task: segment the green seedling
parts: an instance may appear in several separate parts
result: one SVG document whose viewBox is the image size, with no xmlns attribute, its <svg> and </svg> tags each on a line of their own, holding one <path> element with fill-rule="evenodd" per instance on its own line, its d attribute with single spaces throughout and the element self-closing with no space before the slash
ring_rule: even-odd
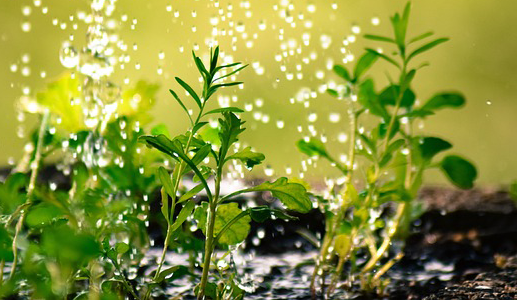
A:
<svg viewBox="0 0 517 300">
<path fill-rule="evenodd" d="M 361 279 L 361 288 L 368 292 L 377 289 L 381 294 L 387 283 L 382 277 L 394 263 L 402 257 L 403 253 L 391 246 L 405 239 L 411 223 L 422 211 L 421 205 L 415 201 L 422 183 L 425 171 L 432 168 L 439 168 L 453 184 L 462 189 L 472 188 L 477 174 L 475 167 L 468 160 L 456 155 L 448 155 L 440 159 L 439 154 L 451 148 L 452 144 L 442 138 L 417 134 L 414 128 L 415 122 L 426 118 L 445 108 L 461 108 L 465 103 L 464 97 L 458 92 L 439 92 L 419 106 L 416 102 L 416 96 L 412 87 L 418 71 L 428 63 L 413 68 L 414 60 L 423 53 L 447 41 L 447 37 L 429 40 L 433 32 L 426 33 L 410 39 L 406 38 L 410 7 L 408 2 L 402 14 L 396 14 L 391 19 L 394 35 L 390 37 L 374 35 L 364 35 L 368 39 L 384 43 L 397 48 L 393 56 L 368 48 L 357 62 L 352 72 L 340 65 L 334 66 L 334 71 L 346 83 L 341 89 L 328 91 L 332 96 L 348 100 L 350 142 L 348 152 L 348 161 L 343 164 L 334 159 L 321 141 L 314 139 L 300 140 L 297 145 L 300 151 L 311 157 L 322 157 L 337 167 L 345 177 L 344 184 L 330 188 L 332 197 L 321 202 L 320 206 L 326 215 L 326 232 L 321 243 L 320 254 L 315 267 L 311 283 L 311 294 L 316 297 L 318 280 L 325 282 L 326 274 L 331 273 L 331 280 L 326 292 L 328 296 L 332 295 L 348 261 L 350 278 L 357 276 Z M 383 60 L 396 69 L 396 81 L 389 79 L 390 84 L 377 93 L 372 79 L 366 77 L 366 73 L 378 60 Z M 376 119 L 376 125 L 366 131 L 358 125 L 362 119 Z M 357 256 L 359 252 L 366 253 L 366 260 L 361 263 Z M 338 261 L 337 265 L 331 264 L 335 256 Z M 364 187 L 354 184 L 359 181 Z"/>
<path fill-rule="evenodd" d="M 176 81 L 190 96 L 197 112 L 192 115 L 177 93 L 170 89 L 173 97 L 185 112 L 191 126 L 185 134 L 169 139 L 165 135 L 147 136 L 139 138 L 143 143 L 166 154 L 176 162 L 171 173 L 161 166 L 157 172 L 162 184 L 162 213 L 167 222 L 167 233 L 161 258 L 153 279 L 154 284 L 170 270 L 163 270 L 163 265 L 169 245 L 188 217 L 194 217 L 205 236 L 204 260 L 202 266 L 202 273 L 200 285 L 196 288 L 198 299 L 221 299 L 228 296 L 228 290 L 215 283 L 209 281 L 209 272 L 213 258 L 214 250 L 217 244 L 234 245 L 242 242 L 248 234 L 251 219 L 261 223 L 271 217 L 287 219 L 291 218 L 281 211 L 262 206 L 244 209 L 233 203 L 227 202 L 235 196 L 251 192 L 269 191 L 289 209 L 301 212 L 310 211 L 312 204 L 302 184 L 288 182 L 287 178 L 280 178 L 274 182 L 267 182 L 226 195 L 220 194 L 226 164 L 233 160 L 241 161 L 249 170 L 266 159 L 263 154 L 255 152 L 250 148 L 238 149 L 235 145 L 244 129 L 244 122 L 235 114 L 244 112 L 237 107 L 230 107 L 207 110 L 207 105 L 215 92 L 221 88 L 239 85 L 241 82 L 219 83 L 224 79 L 232 76 L 247 66 L 239 63 L 218 66 L 219 46 L 211 53 L 208 67 L 193 53 L 194 62 L 203 80 L 203 91 L 198 94 L 193 88 L 177 76 Z M 219 114 L 218 147 L 207 142 L 198 134 L 208 123 L 205 118 Z M 177 196 L 182 180 L 187 173 L 193 173 L 197 185 L 181 197 Z M 206 192 L 207 201 L 197 203 L 192 199 L 202 191 Z M 208 182 L 209 178 L 214 180 L 213 187 Z M 149 289 L 144 300 L 149 297 L 151 289 Z M 231 294 L 231 297 L 239 298 L 243 296 Z M 208 159 L 214 163 L 205 163 Z M 175 211 L 179 211 L 176 218 Z"/>
</svg>

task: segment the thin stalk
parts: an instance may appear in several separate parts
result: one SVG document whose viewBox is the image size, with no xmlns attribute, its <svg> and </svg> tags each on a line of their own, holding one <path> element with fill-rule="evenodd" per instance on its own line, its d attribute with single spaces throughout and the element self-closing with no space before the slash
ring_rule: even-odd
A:
<svg viewBox="0 0 517 300">
<path fill-rule="evenodd" d="M 334 219 L 328 231 L 325 235 L 319 257 L 314 269 L 311 280 L 310 287 L 312 298 L 315 299 L 316 297 L 316 290 L 315 286 L 317 277 L 321 267 L 326 263 L 329 249 L 334 239 L 337 228 L 340 223 L 346 207 L 340 207 L 338 213 Z M 357 119 L 358 117 L 354 110 L 350 115 L 350 133 L 349 156 L 349 161 L 348 172 L 346 173 L 347 183 L 351 182 L 352 177 L 353 173 L 353 166 L 355 162 L 355 143 L 357 127 Z"/>
<path fill-rule="evenodd" d="M 36 181 L 42 157 L 41 153 L 43 146 L 42 147 L 45 132 L 50 114 L 47 109 L 43 115 L 38 134 L 37 146 L 35 152 L 35 156 L 33 161 L 31 164 L 31 175 L 27 192 L 27 198 L 26 202 L 19 207 L 24 207 L 19 209 L 20 217 L 16 225 L 12 248 L 14 256 L 9 278 L 13 278 L 17 266 L 18 254 L 17 241 L 23 225 L 28 208 L 32 205 L 33 196 L 36 184 Z"/>
<path fill-rule="evenodd" d="M 330 298 L 331 294 L 334 292 L 338 281 L 343 270 L 344 264 L 348 259 L 350 255 L 353 245 L 353 241 L 357 233 L 357 229 L 354 229 L 351 233 L 349 237 L 350 242 L 347 251 L 344 255 L 339 257 L 338 264 L 330 284 L 327 290 L 327 298 Z"/>
<path fill-rule="evenodd" d="M 176 202 L 176 193 L 179 187 L 181 179 L 181 175 L 185 167 L 186 163 L 183 161 L 181 161 L 178 167 L 179 168 L 173 189 L 173 195 L 171 195 L 172 199 L 172 204 L 170 208 L 170 220 L 167 220 L 168 222 L 166 237 L 164 241 L 164 245 L 158 266 L 152 281 L 156 281 L 160 273 L 163 266 L 172 234 L 172 230 L 171 229 L 172 225 L 172 221 Z M 185 154 L 188 154 L 193 135 L 191 130 L 185 149 Z M 149 299 L 151 292 L 151 288 L 148 288 L 145 295 L 144 299 Z M 202 107 L 198 116 L 195 124 L 198 123 L 204 107 Z M 162 198 L 164 195 L 162 193 Z"/>
<path fill-rule="evenodd" d="M 2 259 L 0 262 L 0 286 L 4 285 L 3 284 L 4 270 L 5 264 L 5 260 Z"/>
<path fill-rule="evenodd" d="M 215 184 L 215 193 L 213 198 L 209 205 L 207 220 L 207 224 L 205 248 L 205 255 L 203 265 L 203 269 L 199 292 L 198 296 L 198 300 L 204 299 L 205 290 L 208 279 L 208 275 L 211 261 L 211 257 L 215 247 L 214 231 L 217 205 L 219 198 L 220 188 L 222 176 L 222 169 L 224 162 L 224 157 L 220 157 L 220 165 L 218 166 Z"/>
</svg>

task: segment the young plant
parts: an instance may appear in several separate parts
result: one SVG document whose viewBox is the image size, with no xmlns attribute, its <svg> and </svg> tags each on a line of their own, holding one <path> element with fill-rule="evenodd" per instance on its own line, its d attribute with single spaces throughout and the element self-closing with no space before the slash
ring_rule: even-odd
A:
<svg viewBox="0 0 517 300">
<path fill-rule="evenodd" d="M 397 13 L 391 19 L 394 35 L 390 37 L 365 34 L 365 38 L 390 44 L 397 48 L 394 57 L 369 49 L 357 62 L 352 73 L 344 66 L 334 65 L 334 72 L 346 82 L 342 89 L 327 91 L 333 96 L 347 99 L 350 123 L 349 132 L 350 139 L 347 164 L 341 164 L 330 155 L 322 142 L 316 139 L 300 140 L 297 145 L 300 151 L 312 157 L 323 157 L 339 169 L 345 177 L 343 185 L 331 187 L 331 199 L 323 200 L 320 206 L 326 214 L 326 232 L 321 243 L 320 254 L 315 267 L 311 283 L 311 292 L 314 298 L 317 292 L 317 280 L 325 281 L 325 274 L 332 273 L 331 281 L 326 292 L 330 296 L 335 289 L 347 262 L 351 279 L 358 275 L 361 280 L 361 288 L 366 291 L 378 290 L 381 294 L 388 281 L 381 278 L 403 254 L 397 247 L 391 247 L 398 241 L 402 242 L 407 235 L 411 223 L 421 212 L 421 205 L 415 201 L 423 181 L 423 173 L 429 168 L 439 168 L 453 184 L 460 188 L 470 189 L 477 175 L 475 167 L 461 156 L 449 155 L 437 160 L 436 155 L 451 148 L 452 144 L 438 137 L 415 134 L 414 125 L 417 120 L 423 120 L 444 108 L 461 108 L 465 102 L 464 96 L 456 92 L 442 92 L 435 95 L 421 105 L 417 105 L 412 83 L 419 69 L 428 63 L 412 68 L 413 59 L 449 39 L 439 38 L 414 47 L 414 44 L 432 36 L 432 31 L 407 40 L 406 36 L 410 7 L 409 2 L 401 15 Z M 386 61 L 397 69 L 396 82 L 389 80 L 390 84 L 379 92 L 375 90 L 373 80 L 365 77 L 366 71 L 370 69 L 378 59 Z M 377 124 L 368 130 L 358 129 L 360 120 L 373 117 Z M 338 256 L 337 266 L 332 265 L 332 258 Z M 358 181 L 362 182 L 363 188 L 353 184 Z M 362 261 L 359 256 L 366 254 L 366 260 Z M 356 170 L 356 164 L 361 171 Z"/>
<path fill-rule="evenodd" d="M 265 159 L 263 154 L 255 152 L 249 147 L 242 149 L 236 147 L 239 136 L 245 129 L 241 120 L 236 114 L 244 111 L 235 107 L 220 108 L 206 111 L 207 103 L 218 89 L 241 84 L 241 82 L 217 83 L 223 79 L 230 77 L 246 67 L 238 63 L 218 66 L 219 46 L 211 54 L 208 69 L 193 52 L 193 57 L 198 70 L 203 79 L 203 91 L 199 94 L 183 80 L 176 76 L 176 80 L 193 100 L 197 110 L 193 117 L 177 93 L 170 89 L 171 94 L 185 112 L 191 126 L 185 134 L 170 139 L 163 135 L 141 137 L 141 142 L 166 154 L 176 161 L 171 175 L 163 166 L 159 168 L 158 175 L 163 185 L 162 192 L 162 213 L 167 222 L 167 233 L 161 258 L 153 279 L 154 284 L 171 272 L 162 269 L 169 245 L 188 217 L 193 215 L 205 236 L 204 260 L 202 266 L 202 274 L 200 284 L 196 289 L 198 299 L 221 299 L 228 290 L 218 289 L 216 284 L 208 281 L 214 250 L 217 244 L 234 245 L 243 241 L 248 234 L 251 219 L 260 223 L 271 217 L 287 219 L 291 218 L 281 211 L 262 206 L 245 209 L 240 208 L 237 203 L 227 203 L 235 196 L 245 193 L 261 191 L 269 191 L 289 209 L 301 212 L 309 211 L 312 205 L 304 187 L 297 183 L 291 183 L 285 178 L 280 178 L 274 182 L 267 182 L 226 195 L 220 194 L 226 163 L 236 159 L 250 169 L 259 164 Z M 204 118 L 219 113 L 218 147 L 203 140 L 198 132 L 209 123 Z M 177 195 L 182 179 L 190 172 L 194 173 L 194 180 L 199 184 L 178 199 Z M 207 200 L 197 203 L 192 199 L 204 190 Z M 209 178 L 214 180 L 213 187 L 209 183 Z M 149 289 L 145 298 L 149 297 L 151 289 Z M 231 297 L 243 297 L 232 293 Z M 206 163 L 207 160 L 213 160 L 213 164 Z M 235 67 L 231 72 L 226 70 Z"/>
</svg>

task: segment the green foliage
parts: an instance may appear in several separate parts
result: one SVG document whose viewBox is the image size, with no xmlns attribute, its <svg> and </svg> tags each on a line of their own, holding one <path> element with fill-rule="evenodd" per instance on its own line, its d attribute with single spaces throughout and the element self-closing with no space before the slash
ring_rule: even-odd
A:
<svg viewBox="0 0 517 300">
<path fill-rule="evenodd" d="M 445 37 L 427 41 L 434 33 L 428 32 L 407 40 L 407 31 L 411 6 L 409 2 L 401 14 L 397 13 L 390 19 L 394 34 L 390 37 L 368 34 L 364 38 L 377 42 L 385 43 L 396 47 L 396 52 L 388 51 L 384 53 L 368 48 L 355 65 L 353 77 L 345 66 L 334 66 L 335 74 L 346 81 L 343 89 L 329 90 L 330 95 L 349 100 L 350 134 L 348 161 L 344 166 L 334 160 L 322 142 L 314 138 L 297 142 L 298 149 L 307 156 L 324 158 L 341 171 L 345 179 L 344 184 L 329 186 L 329 199 L 320 198 L 320 207 L 326 215 L 326 233 L 321 242 L 321 250 L 311 283 L 311 293 L 316 296 L 316 284 L 330 270 L 332 280 L 326 291 L 328 297 L 332 294 L 346 262 L 352 262 L 351 274 L 361 277 L 361 285 L 364 290 L 381 289 L 385 286 L 381 277 L 401 255 L 388 250 L 395 240 L 403 240 L 408 233 L 410 224 L 421 212 L 421 206 L 416 203 L 415 199 L 422 184 L 425 171 L 431 168 L 440 168 L 453 185 L 465 189 L 472 188 L 477 175 L 476 168 L 467 160 L 457 155 L 449 155 L 439 159 L 440 154 L 452 148 L 452 144 L 438 137 L 416 135 L 414 128 L 415 121 L 424 119 L 444 108 L 459 108 L 465 105 L 465 98 L 458 92 L 440 92 L 419 106 L 416 101 L 417 97 L 412 85 L 419 68 L 412 68 L 411 63 L 415 58 L 449 40 Z M 389 84 L 377 93 L 373 79 L 366 77 L 367 72 L 374 66 L 377 59 L 383 60 L 396 67 L 398 74 L 388 75 Z M 359 123 L 367 113 L 378 122 L 372 128 L 359 130 Z M 359 263 L 355 256 L 359 253 L 366 253 L 366 261 Z M 357 190 L 354 185 L 357 181 L 362 183 L 363 190 Z M 332 256 L 337 256 L 337 266 L 332 266 Z M 398 78 L 398 82 L 393 82 L 390 78 Z M 358 165 L 359 170 L 354 170 L 353 165 Z M 394 214 L 388 207 L 395 208 Z M 337 90 L 344 91 L 341 95 Z"/>
<path fill-rule="evenodd" d="M 239 194 L 258 191 L 269 191 L 290 209 L 302 212 L 306 212 L 312 208 L 311 202 L 304 187 L 296 183 L 289 183 L 286 178 L 281 178 L 272 183 L 267 182 L 254 187 L 244 189 L 223 197 L 220 192 L 225 164 L 231 160 L 238 160 L 250 169 L 259 164 L 266 158 L 263 154 L 252 151 L 250 147 L 242 149 L 234 149 L 241 133 L 245 130 L 244 123 L 236 114 L 244 111 L 235 107 L 218 108 L 205 112 L 206 106 L 215 92 L 221 88 L 235 86 L 242 82 L 216 83 L 216 82 L 234 75 L 245 67 L 237 63 L 224 66 L 218 66 L 219 47 L 211 53 L 208 69 L 193 52 L 193 57 L 197 68 L 203 79 L 203 90 L 199 93 L 181 78 L 175 78 L 178 83 L 191 97 L 197 112 L 191 116 L 187 104 L 171 88 L 170 93 L 186 114 L 191 128 L 184 134 L 171 138 L 162 134 L 140 137 L 140 141 L 149 147 L 156 149 L 170 157 L 175 163 L 171 174 L 163 167 L 158 168 L 158 177 L 162 184 L 162 213 L 167 221 L 167 232 L 164 250 L 152 282 L 160 282 L 170 271 L 162 269 L 166 251 L 178 236 L 177 232 L 194 209 L 193 216 L 205 236 L 205 245 L 203 271 L 200 284 L 196 290 L 199 300 L 205 296 L 215 299 L 228 291 L 208 281 L 215 244 L 234 245 L 243 241 L 248 236 L 251 219 L 262 223 L 272 216 L 288 220 L 289 216 L 280 211 L 262 207 L 244 210 L 235 203 L 222 203 Z M 183 179 L 190 171 L 194 173 L 194 181 L 201 182 L 178 199 L 177 194 Z M 207 116 L 218 115 L 219 128 L 209 131 L 205 130 L 202 136 L 207 137 L 206 142 L 198 133 L 208 122 L 202 119 Z M 235 299 L 242 298 L 243 291 L 229 278 L 229 286 Z M 187 199 L 195 198 L 202 190 L 207 194 L 207 200 L 197 203 Z M 207 181 L 211 177 L 216 185 L 212 188 Z M 213 164 L 205 162 L 208 157 L 214 160 Z M 151 288 L 149 288 L 144 298 L 149 298 Z M 180 212 L 174 220 L 175 213 L 180 207 Z M 233 71 L 225 70 L 234 66 Z M 161 133 L 163 129 L 155 132 Z"/>
</svg>

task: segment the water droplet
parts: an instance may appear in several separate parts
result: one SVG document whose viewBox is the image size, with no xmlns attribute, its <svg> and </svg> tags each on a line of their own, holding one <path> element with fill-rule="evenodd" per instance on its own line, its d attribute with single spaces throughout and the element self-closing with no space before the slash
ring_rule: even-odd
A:
<svg viewBox="0 0 517 300">
<path fill-rule="evenodd" d="M 269 177 L 273 176 L 274 174 L 274 170 L 271 168 L 272 167 L 268 165 L 264 170 L 265 175 Z"/>
<path fill-rule="evenodd" d="M 31 10 L 32 11 L 30 6 L 24 6 L 22 9 L 22 14 L 25 16 L 29 16 L 31 14 Z"/>
<path fill-rule="evenodd" d="M 314 13 L 316 11 L 316 7 L 315 5 L 311 3 L 311 5 L 310 3 L 307 7 L 307 11 L 311 13 Z"/>
<path fill-rule="evenodd" d="M 276 124 L 277 128 L 281 129 L 285 127 L 285 124 L 283 120 L 280 119 L 276 121 Z"/>
<path fill-rule="evenodd" d="M 31 29 L 31 23 L 27 21 L 25 23 L 24 21 L 21 25 L 21 28 L 23 32 L 29 32 Z"/>
<path fill-rule="evenodd" d="M 380 19 L 377 17 L 373 17 L 371 20 L 372 25 L 376 26 L 380 24 Z"/>
<path fill-rule="evenodd" d="M 26 77 L 30 76 L 31 70 L 29 67 L 25 66 L 26 67 L 23 67 L 21 71 L 22 75 L 22 76 Z"/>
<path fill-rule="evenodd" d="M 492 105 L 492 101 L 491 100 L 487 100 L 486 103 L 488 105 Z"/>
<path fill-rule="evenodd" d="M 10 71 L 12 72 L 16 72 L 18 69 L 18 65 L 15 64 L 11 64 L 10 67 Z"/>
<path fill-rule="evenodd" d="M 66 68 L 72 68 L 76 67 L 79 63 L 79 56 L 77 51 L 74 47 L 67 43 L 65 43 L 61 49 L 60 52 L 60 61 L 62 65 Z"/>
</svg>

